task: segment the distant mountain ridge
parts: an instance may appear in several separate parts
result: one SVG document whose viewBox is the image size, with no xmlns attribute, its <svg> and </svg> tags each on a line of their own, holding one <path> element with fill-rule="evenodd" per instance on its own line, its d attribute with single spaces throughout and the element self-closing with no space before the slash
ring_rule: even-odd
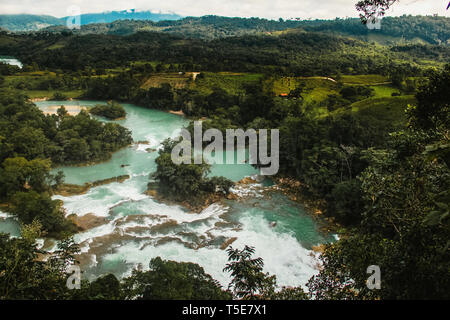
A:
<svg viewBox="0 0 450 320">
<path fill-rule="evenodd" d="M 200 17 L 187 17 L 179 20 L 154 22 L 149 20 L 121 20 L 110 23 L 102 23 L 83 25 L 80 30 L 71 30 L 75 34 L 93 34 L 128 35 L 139 32 L 146 32 L 150 31 L 168 33 L 187 38 L 195 38 L 209 40 L 230 37 L 267 35 L 275 36 L 287 33 L 316 32 L 339 35 L 370 42 L 376 42 L 382 44 L 408 44 L 412 43 L 425 44 L 435 44 L 450 45 L 450 18 L 434 16 L 415 16 L 387 17 L 383 19 L 379 30 L 370 30 L 357 18 L 326 20 L 270 20 L 258 18 L 235 18 L 216 16 L 204 16 Z M 69 31 L 65 26 L 44 28 L 43 32 L 56 32 Z"/>
<path fill-rule="evenodd" d="M 132 10 L 114 11 L 99 13 L 93 13 L 81 14 L 80 19 L 81 26 L 94 23 L 109 23 L 120 20 L 147 20 L 157 22 L 163 20 L 174 20 L 181 19 L 182 16 L 172 13 L 154 13 L 150 11 L 138 11 L 131 9 Z M 52 26 L 64 26 L 69 17 L 57 18 L 52 16 L 44 15 L 18 14 L 12 15 L 0 15 L 0 28 L 1 28 L 16 32 L 35 31 Z"/>
<path fill-rule="evenodd" d="M 52 16 L 44 15 L 17 14 L 16 14 L 11 15 L 0 15 L 0 28 L 5 29 L 12 31 L 36 31 L 43 28 L 51 26 L 59 25 L 63 25 L 65 23 L 60 19 Z"/>
<path fill-rule="evenodd" d="M 81 29 L 68 29 L 65 23 L 67 18 L 59 19 L 47 16 L 38 16 L 35 20 L 37 25 L 43 27 L 38 32 L 85 34 L 130 35 L 139 32 L 163 32 L 186 38 L 193 38 L 211 40 L 228 37 L 269 35 L 274 36 L 286 33 L 317 32 L 329 34 L 334 34 L 370 42 L 374 42 L 385 45 L 427 44 L 450 45 L 450 18 L 439 16 L 414 16 L 386 17 L 382 20 L 380 29 L 370 30 L 357 18 L 326 20 L 271 20 L 259 18 L 244 18 L 215 16 L 189 17 L 182 18 L 175 14 L 170 13 L 166 14 L 129 10 L 131 11 L 117 11 L 94 14 L 86 14 L 81 16 Z M 0 27 L 12 30 L 8 25 L 17 26 L 20 19 L 22 27 L 27 25 L 34 33 L 38 26 L 33 26 L 30 20 L 34 16 L 26 15 L 15 16 L 15 24 L 13 19 L 1 19 L 5 17 L 0 15 Z M 2 21 L 9 24 L 1 24 Z"/>
<path fill-rule="evenodd" d="M 153 13 L 150 11 L 137 11 L 134 9 L 130 9 L 132 10 L 114 11 L 98 13 L 92 13 L 82 14 L 80 19 L 81 25 L 96 23 L 109 23 L 120 20 L 148 20 L 157 22 L 163 20 L 177 20 L 183 17 L 174 13 Z M 65 22 L 68 17 L 65 17 L 60 19 Z"/>
</svg>

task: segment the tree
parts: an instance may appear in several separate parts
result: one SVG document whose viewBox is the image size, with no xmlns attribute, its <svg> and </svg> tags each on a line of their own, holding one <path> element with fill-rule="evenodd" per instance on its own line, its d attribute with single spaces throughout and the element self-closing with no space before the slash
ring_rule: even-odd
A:
<svg viewBox="0 0 450 320">
<path fill-rule="evenodd" d="M 214 193 L 219 192 L 227 194 L 234 183 L 228 179 L 221 177 L 208 178 L 207 176 L 210 171 L 210 165 L 204 162 L 197 164 L 193 163 L 189 164 L 184 163 L 180 164 L 175 164 L 172 160 L 171 154 L 172 150 L 180 140 L 172 140 L 168 139 L 163 142 L 163 147 L 159 150 L 159 155 L 156 160 L 157 169 L 150 177 L 156 180 L 160 194 L 170 199 L 177 201 L 186 201 L 192 205 L 203 204 L 207 196 Z"/>
<path fill-rule="evenodd" d="M 357 10 L 361 12 L 360 17 L 363 23 L 365 24 L 375 18 L 385 15 L 385 12 L 398 0 L 362 0 L 364 1 L 359 1 L 356 5 Z"/>
<path fill-rule="evenodd" d="M 450 229 L 449 210 L 450 171 L 447 164 L 438 156 L 429 157 L 424 151 L 430 140 L 430 135 L 424 134 L 420 135 L 411 130 L 391 135 L 390 150 L 368 150 L 366 157 L 370 164 L 358 177 L 363 207 L 360 224 L 350 231 L 348 236 L 329 246 L 322 256 L 323 270 L 308 283 L 310 294 L 317 299 L 448 299 L 450 260 L 448 249 L 448 233 Z M 366 268 L 371 265 L 378 265 L 382 273 L 382 283 L 381 290 L 369 290 L 366 286 Z"/>
<path fill-rule="evenodd" d="M 11 142 L 14 146 L 14 150 L 17 156 L 24 157 L 30 160 L 38 157 L 45 158 L 46 145 L 50 144 L 42 129 L 37 129 L 30 127 L 23 127 L 14 132 L 11 137 Z"/>
<path fill-rule="evenodd" d="M 70 299 L 83 300 L 116 300 L 123 299 L 121 283 L 113 274 L 106 274 L 98 278 L 91 282 L 84 280 L 81 281 L 81 288 L 78 290 L 72 290 Z"/>
<path fill-rule="evenodd" d="M 50 160 L 37 159 L 29 161 L 21 157 L 9 158 L 4 161 L 2 173 L 0 180 L 2 187 L 0 187 L 0 196 L 9 197 L 18 191 L 25 191 L 30 189 L 39 192 L 43 192 L 49 190 L 49 182 L 51 178 L 50 172 L 51 164 Z"/>
<path fill-rule="evenodd" d="M 18 192 L 11 198 L 12 207 L 11 211 L 18 217 L 20 221 L 26 224 L 29 224 L 36 220 L 42 225 L 42 229 L 47 232 L 51 236 L 57 237 L 59 238 L 64 237 L 65 233 L 71 233 L 76 232 L 76 228 L 71 221 L 65 219 L 63 210 L 60 201 L 56 200 L 52 200 L 46 193 L 40 194 L 32 190 L 27 192 Z"/>
<path fill-rule="evenodd" d="M 96 105 L 88 111 L 92 114 L 105 117 L 106 118 L 113 120 L 121 118 L 123 118 L 126 116 L 126 112 L 122 105 L 119 104 L 113 101 L 109 101 L 106 105 Z"/>
<path fill-rule="evenodd" d="M 227 250 L 229 262 L 223 270 L 231 273 L 232 280 L 229 285 L 229 287 L 237 298 L 248 300 L 263 298 L 274 293 L 276 281 L 276 277 L 263 272 L 263 268 L 264 264 L 262 258 L 251 258 L 255 251 L 254 247 L 245 246 L 243 250 L 234 249 L 230 246 Z"/>
<path fill-rule="evenodd" d="M 222 289 L 218 282 L 209 275 L 204 272 L 203 268 L 196 264 L 192 263 L 180 262 L 163 260 L 159 257 L 151 260 L 149 265 L 150 270 L 145 272 L 134 270 L 132 276 L 128 277 L 123 280 L 123 291 L 126 299 L 159 300 L 163 299 L 166 300 L 227 300 L 231 298 L 230 294 Z"/>
<path fill-rule="evenodd" d="M 32 225 L 26 225 L 22 227 L 22 238 L 11 238 L 5 234 L 0 234 L 0 300 L 11 300 L 15 299 L 24 300 L 35 300 L 66 299 L 70 298 L 71 294 L 66 286 L 67 274 L 58 266 L 70 264 L 73 260 L 73 255 L 69 252 L 74 252 L 73 248 L 65 253 L 60 252 L 60 258 L 62 257 L 58 264 L 54 263 L 51 254 L 48 260 L 38 259 L 38 255 L 44 253 L 36 248 L 36 238 L 42 235 L 39 223 L 33 222 Z M 59 248 L 64 251 L 69 248 Z"/>
<path fill-rule="evenodd" d="M 409 107 L 408 114 L 411 126 L 419 129 L 430 130 L 444 130 L 450 128 L 450 64 L 447 64 L 442 71 L 434 72 L 430 75 L 428 83 L 420 87 L 416 95 L 417 101 L 417 106 L 413 106 Z"/>
<path fill-rule="evenodd" d="M 60 92 L 55 92 L 52 98 L 52 100 L 61 101 L 67 100 L 69 98 L 66 95 Z"/>
<path fill-rule="evenodd" d="M 61 107 L 57 109 L 57 115 L 59 119 L 63 119 L 64 117 L 68 115 L 68 113 L 65 107 L 63 106 L 61 106 Z"/>
<path fill-rule="evenodd" d="M 363 23 L 365 24 L 370 21 L 377 17 L 384 16 L 387 10 L 396 2 L 399 0 L 361 0 L 356 5 L 357 10 L 361 12 L 360 17 Z M 450 1 L 447 7 L 447 11 L 450 7 Z"/>
<path fill-rule="evenodd" d="M 289 92 L 288 97 L 291 98 L 303 100 L 303 96 L 302 96 L 304 88 L 304 84 L 303 86 L 298 86 L 298 87 L 294 89 Z"/>
</svg>

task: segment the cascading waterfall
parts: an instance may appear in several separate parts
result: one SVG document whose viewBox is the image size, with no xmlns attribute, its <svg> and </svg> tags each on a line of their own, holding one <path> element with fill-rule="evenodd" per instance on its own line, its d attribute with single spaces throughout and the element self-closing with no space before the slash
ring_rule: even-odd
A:
<svg viewBox="0 0 450 320">
<path fill-rule="evenodd" d="M 151 173 L 156 170 L 157 149 L 164 139 L 177 136 L 177 132 L 188 123 L 183 117 L 163 112 L 125 104 L 127 119 L 116 121 L 131 130 L 135 141 L 142 142 L 116 152 L 109 161 L 90 166 L 56 168 L 55 171 L 62 170 L 66 177 L 66 183 L 79 184 L 128 174 L 130 178 L 121 183 L 116 182 L 92 188 L 85 194 L 66 197 L 60 196 L 53 197 L 63 201 L 67 214 L 90 215 L 104 218 L 103 223 L 75 235 L 75 239 L 80 245 L 82 252 L 80 259 L 85 277 L 91 279 L 105 273 L 113 273 L 120 277 L 130 274 L 132 269 L 139 265 L 145 270 L 151 258 L 159 256 L 165 259 L 198 263 L 212 276 L 226 286 L 230 280 L 228 275 L 222 271 L 227 261 L 226 244 L 241 248 L 245 245 L 255 246 L 257 255 L 264 259 L 265 271 L 277 275 L 278 285 L 303 286 L 311 276 L 317 273 L 317 254 L 310 249 L 312 245 L 330 241 L 331 237 L 320 233 L 316 222 L 299 206 L 280 194 L 273 194 L 269 200 L 261 194 L 261 184 L 254 184 L 236 187 L 233 192 L 246 198 L 239 201 L 226 200 L 219 204 L 214 204 L 198 213 L 190 213 L 178 205 L 168 205 L 157 201 L 144 193 Z M 220 175 L 237 181 L 247 176 L 259 174 L 257 170 L 247 164 L 234 165 L 213 165 L 210 175 Z M 45 112 L 62 105 L 75 105 L 89 107 L 95 105 L 99 101 L 59 101 L 47 101 L 35 103 Z M 7 229 L 6 222 L 11 223 L 11 218 L 1 217 L 0 230 Z"/>
</svg>

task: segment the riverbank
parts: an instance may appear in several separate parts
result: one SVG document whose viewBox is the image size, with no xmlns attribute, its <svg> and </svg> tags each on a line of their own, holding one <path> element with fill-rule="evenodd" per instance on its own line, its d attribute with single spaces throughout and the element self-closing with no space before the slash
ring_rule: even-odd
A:
<svg viewBox="0 0 450 320">
<path fill-rule="evenodd" d="M 42 97 L 44 98 L 33 98 L 29 99 L 29 101 L 34 103 L 35 102 L 39 102 L 51 100 L 47 97 Z"/>
<path fill-rule="evenodd" d="M 85 106 L 64 106 L 64 107 L 69 115 L 74 116 L 78 115 L 82 110 L 87 110 L 89 109 Z M 61 107 L 61 105 L 55 105 L 51 106 L 48 106 L 45 111 L 42 112 L 46 115 L 50 115 L 57 114 L 58 109 L 62 108 Z M 48 100 L 42 100 L 45 101 L 50 101 Z"/>
<path fill-rule="evenodd" d="M 192 213 L 199 213 L 201 212 L 213 204 L 220 202 L 225 199 L 233 199 L 233 196 L 230 194 L 226 195 L 222 193 L 218 192 L 209 194 L 207 196 L 200 200 L 198 204 L 194 204 L 188 201 L 175 201 L 160 194 L 156 185 L 151 185 L 143 194 L 150 196 L 159 202 L 170 206 L 173 205 L 178 205 L 186 209 Z"/>
<path fill-rule="evenodd" d="M 62 196 L 67 197 L 77 195 L 86 194 L 91 188 L 99 186 L 117 182 L 118 183 L 122 183 L 127 180 L 130 179 L 130 175 L 124 175 L 111 178 L 95 181 L 91 183 L 85 183 L 84 185 L 66 184 L 62 184 L 57 188 L 53 190 L 53 194 Z"/>
<path fill-rule="evenodd" d="M 130 144 L 122 147 L 112 152 L 110 152 L 104 153 L 108 156 L 106 158 L 97 160 L 79 163 L 67 163 L 63 164 L 59 163 L 52 163 L 52 169 L 57 169 L 64 166 L 65 167 L 87 167 L 100 164 L 105 163 L 111 160 L 112 156 L 119 151 L 120 151 L 134 145 L 139 145 L 134 142 Z"/>
<path fill-rule="evenodd" d="M 166 198 L 158 193 L 158 188 L 156 184 L 149 184 L 149 187 L 145 193 L 160 202 L 169 205 L 179 205 L 192 212 L 198 213 L 203 211 L 214 203 L 223 204 L 224 200 L 243 201 L 250 198 L 261 197 L 269 200 L 274 192 L 280 192 L 289 199 L 305 209 L 306 212 L 317 222 L 320 231 L 325 234 L 336 233 L 342 230 L 342 226 L 337 223 L 333 217 L 328 217 L 324 215 L 326 204 L 324 200 L 313 200 L 305 196 L 301 186 L 301 182 L 291 178 L 273 178 L 274 185 L 270 186 L 264 186 L 253 177 L 248 176 L 235 183 L 228 194 L 216 193 L 208 195 L 200 204 L 194 205 L 186 201 L 179 202 Z M 313 246 L 314 251 L 319 252 L 323 252 L 323 245 Z"/>
<path fill-rule="evenodd" d="M 282 193 L 288 197 L 292 201 L 296 202 L 300 204 L 311 214 L 325 223 L 322 227 L 323 231 L 337 233 L 343 228 L 340 224 L 336 222 L 334 218 L 332 217 L 325 216 L 326 205 L 326 201 L 322 199 L 314 200 L 309 197 L 305 196 L 303 189 L 302 183 L 296 179 L 285 177 L 275 177 L 273 179 L 276 185 Z"/>
<path fill-rule="evenodd" d="M 184 112 L 181 110 L 177 111 L 169 110 L 169 113 L 176 115 L 182 116 L 184 117 L 186 116 Z"/>
</svg>

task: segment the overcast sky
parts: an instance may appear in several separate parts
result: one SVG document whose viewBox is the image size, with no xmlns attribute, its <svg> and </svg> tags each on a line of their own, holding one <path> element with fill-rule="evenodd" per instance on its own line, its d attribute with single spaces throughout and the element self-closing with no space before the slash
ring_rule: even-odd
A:
<svg viewBox="0 0 450 320">
<path fill-rule="evenodd" d="M 68 8 L 72 5 L 76 5 L 81 9 L 81 13 L 94 13 L 106 11 L 121 10 L 135 8 L 141 10 L 150 10 L 154 12 L 173 12 L 183 16 L 200 16 L 210 14 L 235 17 L 262 17 L 271 19 L 299 17 L 303 19 L 314 18 L 357 17 L 357 13 L 354 6 L 357 0 L 132 0 L 128 1 L 120 0 L 71 0 L 67 1 L 55 0 L 0 0 L 0 14 L 9 14 L 25 13 L 34 14 L 45 14 L 60 17 L 68 15 Z M 419 15 L 427 15 L 436 14 L 448 16 L 450 11 L 445 10 L 449 0 L 401 0 L 389 11 L 388 15 L 395 16 L 406 14 Z"/>
</svg>

